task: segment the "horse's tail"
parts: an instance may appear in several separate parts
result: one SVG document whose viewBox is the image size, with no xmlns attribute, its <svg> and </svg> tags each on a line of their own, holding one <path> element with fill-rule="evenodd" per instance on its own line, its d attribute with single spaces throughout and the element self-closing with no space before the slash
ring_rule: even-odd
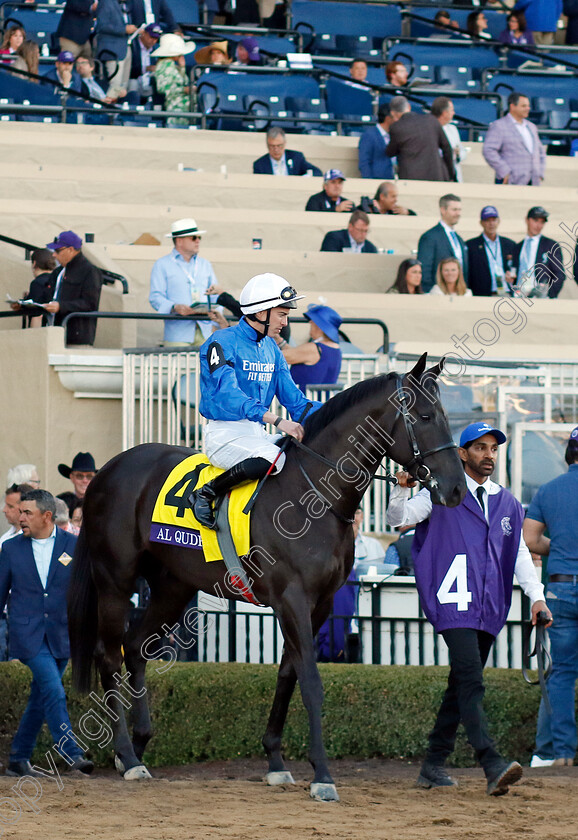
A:
<svg viewBox="0 0 578 840">
<path fill-rule="evenodd" d="M 74 552 L 73 569 L 68 594 L 68 622 L 71 650 L 72 682 L 75 689 L 82 693 L 88 693 L 94 685 L 95 673 L 94 655 L 98 634 L 98 593 L 92 576 L 91 561 L 85 535 L 85 529 L 81 528 Z"/>
</svg>

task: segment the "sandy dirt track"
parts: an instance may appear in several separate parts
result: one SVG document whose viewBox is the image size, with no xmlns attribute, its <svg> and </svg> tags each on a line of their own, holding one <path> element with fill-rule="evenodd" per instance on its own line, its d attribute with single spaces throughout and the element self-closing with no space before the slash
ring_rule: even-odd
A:
<svg viewBox="0 0 578 840">
<path fill-rule="evenodd" d="M 53 780 L 42 780 L 41 796 L 36 803 L 37 813 L 11 789 L 17 780 L 0 776 L 0 799 L 0 836 L 25 840 L 93 840 L 150 840 L 284 840 L 312 840 L 325 837 L 337 840 L 464 840 L 470 838 L 501 840 L 522 837 L 567 840 L 576 836 L 578 820 L 578 767 L 525 771 L 524 779 L 502 798 L 487 797 L 481 771 L 472 769 L 451 771 L 459 783 L 458 789 L 423 791 L 413 787 L 418 767 L 411 763 L 378 761 L 339 761 L 331 763 L 341 798 L 341 803 L 316 803 L 309 796 L 310 768 L 302 762 L 290 765 L 296 780 L 296 787 L 270 788 L 261 782 L 266 763 L 255 760 L 155 769 L 153 781 L 129 784 L 111 772 L 96 771 L 91 779 L 63 775 L 64 788 L 60 791 Z M 7 825 L 6 820 L 16 814 L 15 801 L 23 807 L 15 824 Z M 23 787 L 23 793 L 34 796 L 32 787 Z"/>
</svg>

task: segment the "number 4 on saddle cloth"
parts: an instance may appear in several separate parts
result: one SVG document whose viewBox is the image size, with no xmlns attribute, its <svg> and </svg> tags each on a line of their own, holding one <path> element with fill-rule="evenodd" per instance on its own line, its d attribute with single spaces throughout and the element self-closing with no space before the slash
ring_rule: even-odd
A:
<svg viewBox="0 0 578 840">
<path fill-rule="evenodd" d="M 221 503 L 217 517 L 218 530 L 212 530 L 199 523 L 195 517 L 188 500 L 191 493 L 225 471 L 210 464 L 206 455 L 201 453 L 187 457 L 174 468 L 165 481 L 157 497 L 153 511 L 150 532 L 151 541 L 181 547 L 186 547 L 203 551 L 206 563 L 224 560 L 229 571 L 229 581 L 248 602 L 257 603 L 239 558 L 250 553 L 250 515 L 242 512 L 257 484 L 256 480 L 237 487 Z"/>
</svg>

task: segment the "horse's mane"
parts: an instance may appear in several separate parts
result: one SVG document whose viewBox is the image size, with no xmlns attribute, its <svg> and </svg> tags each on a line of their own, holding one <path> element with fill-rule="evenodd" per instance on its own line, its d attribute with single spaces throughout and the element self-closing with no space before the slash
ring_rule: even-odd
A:
<svg viewBox="0 0 578 840">
<path fill-rule="evenodd" d="M 382 374 L 360 382 L 336 395 L 329 400 L 306 420 L 304 425 L 305 433 L 303 442 L 308 443 L 313 439 L 335 419 L 350 408 L 366 398 L 370 398 L 386 388 L 386 384 L 395 376 L 394 372 L 387 374 Z"/>
</svg>

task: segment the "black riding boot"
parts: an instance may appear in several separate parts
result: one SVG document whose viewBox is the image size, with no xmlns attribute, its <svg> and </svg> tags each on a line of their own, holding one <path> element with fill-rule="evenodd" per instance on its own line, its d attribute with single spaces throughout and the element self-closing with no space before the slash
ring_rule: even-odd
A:
<svg viewBox="0 0 578 840">
<path fill-rule="evenodd" d="M 213 530 L 217 528 L 214 514 L 213 503 L 217 498 L 221 497 L 234 487 L 248 481 L 262 478 L 267 472 L 271 465 L 269 461 L 260 457 L 245 459 L 206 484 L 201 488 L 192 492 L 188 499 L 196 519 L 206 527 Z"/>
</svg>

